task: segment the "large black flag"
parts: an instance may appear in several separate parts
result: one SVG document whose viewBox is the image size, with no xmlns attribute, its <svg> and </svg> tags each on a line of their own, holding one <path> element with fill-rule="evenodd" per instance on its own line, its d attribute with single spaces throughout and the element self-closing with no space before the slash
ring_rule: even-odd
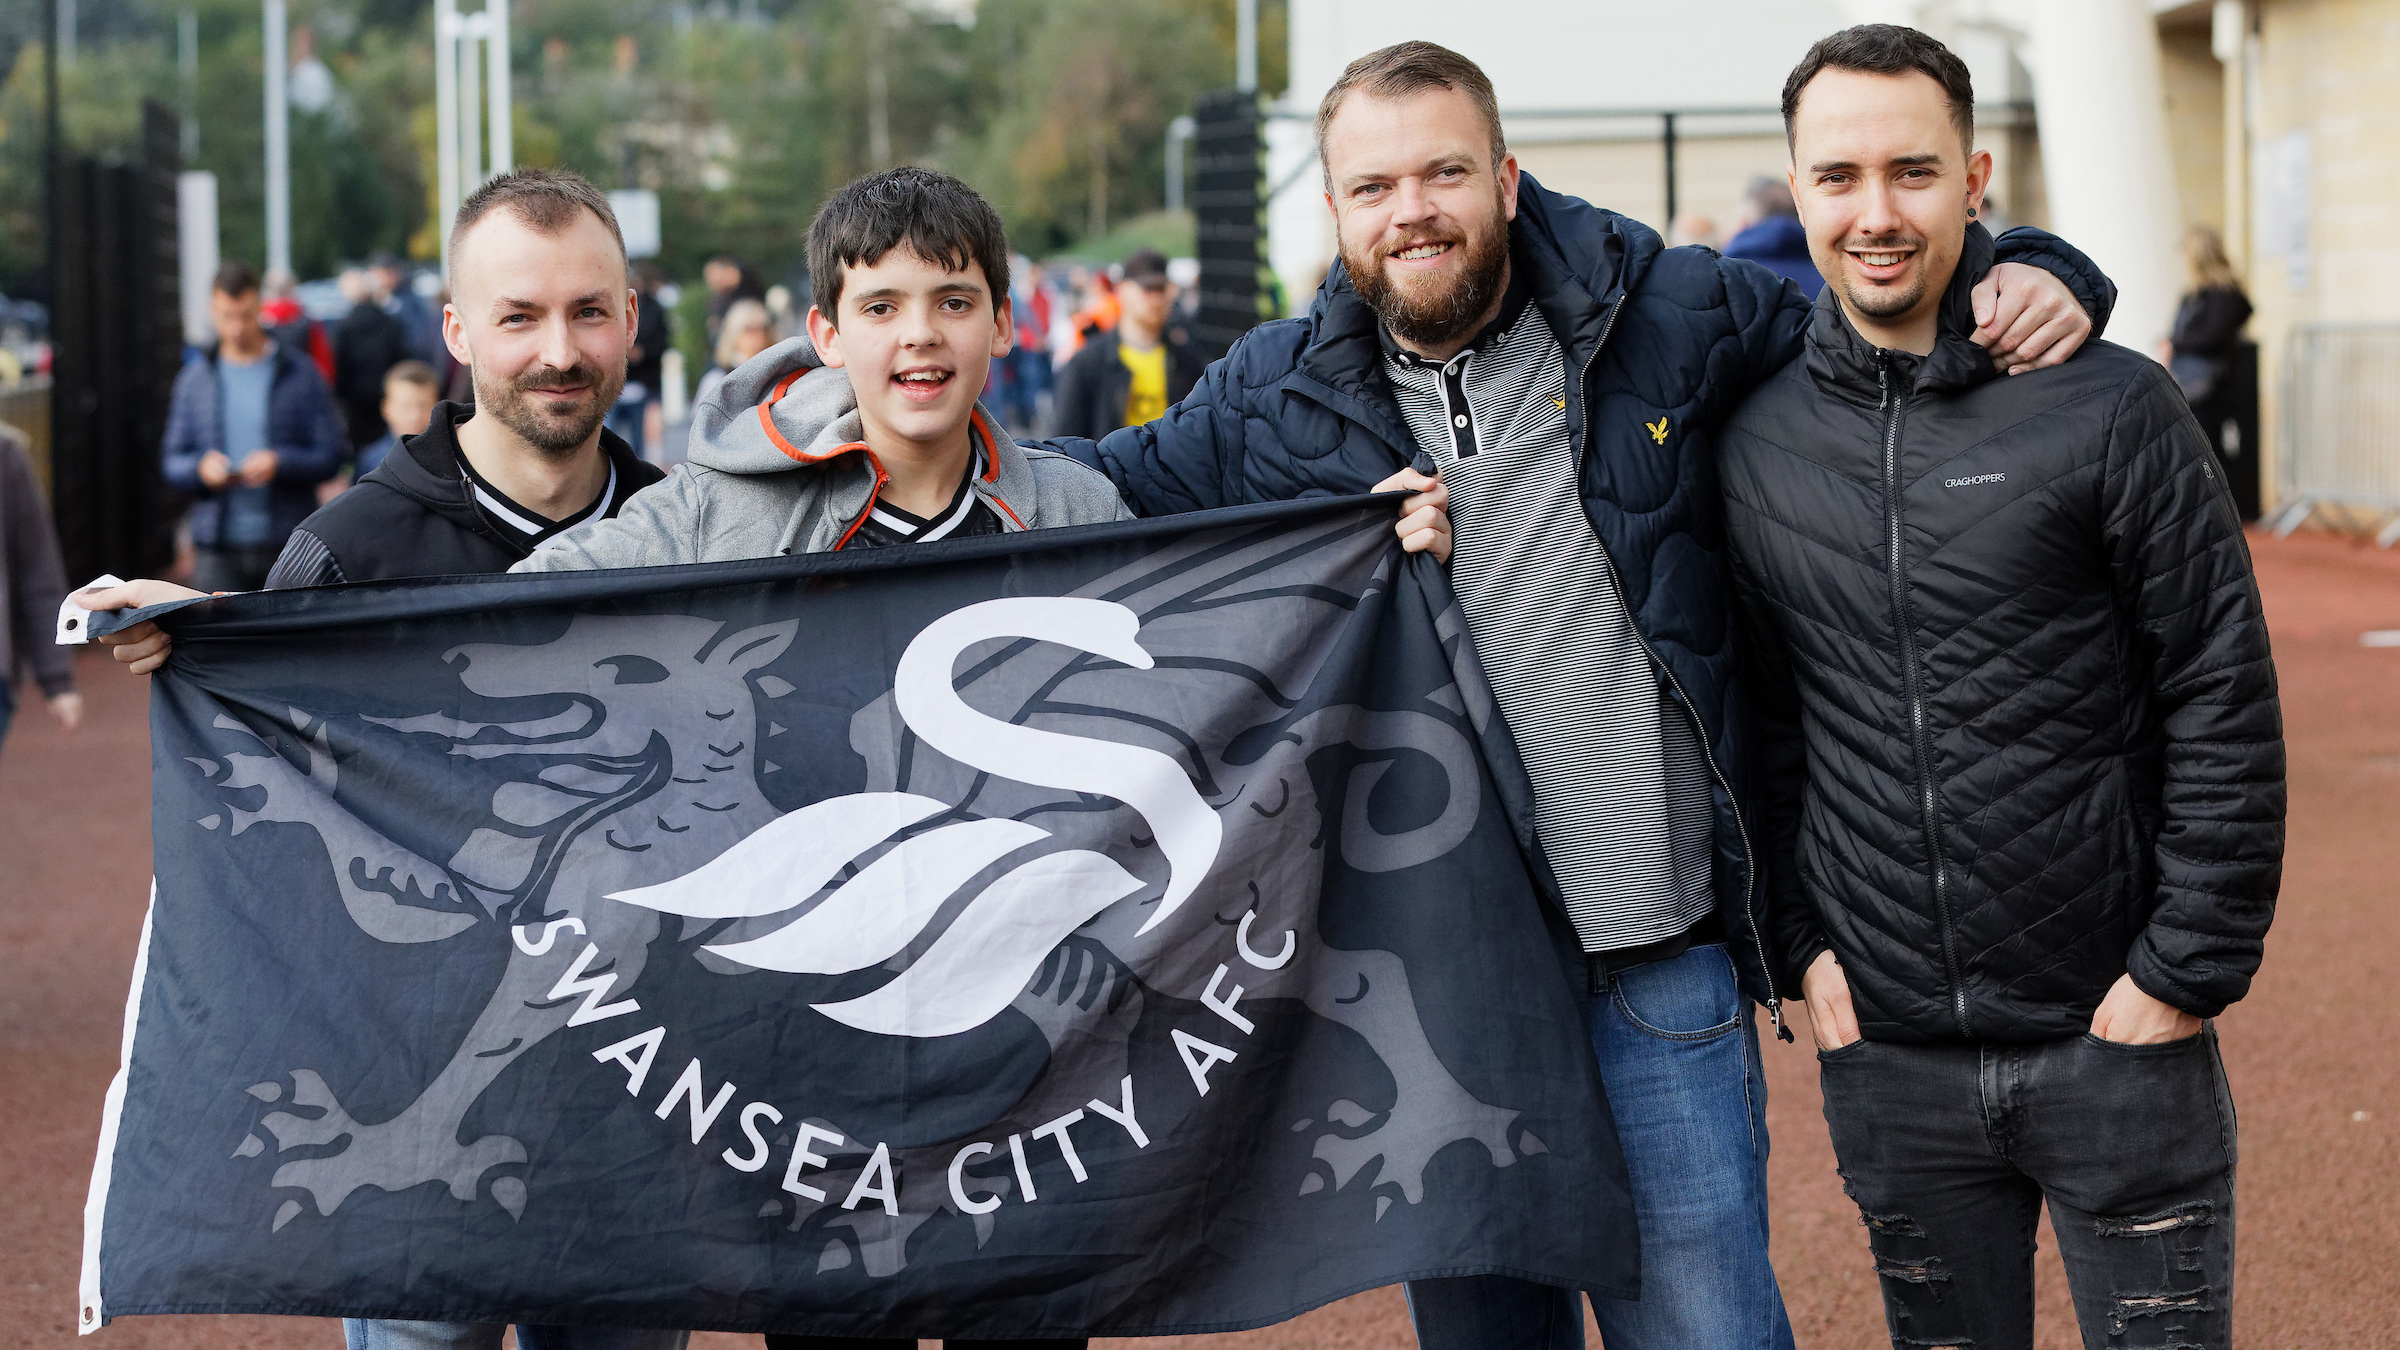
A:
<svg viewBox="0 0 2400 1350">
<path fill-rule="evenodd" d="M 1034 1337 L 1240 1329 L 1405 1277 L 1493 1272 L 1630 1293 L 1636 1248 L 1622 1169 L 1581 1021 L 1573 936 L 1535 887 L 1513 826 L 1526 792 L 1438 567 L 1396 551 L 1388 503 L 1349 499 L 794 560 L 259 593 L 191 604 L 162 618 L 178 644 L 153 693 L 156 884 L 88 1206 L 81 1327 L 135 1312 L 254 1312 L 923 1336 Z"/>
</svg>

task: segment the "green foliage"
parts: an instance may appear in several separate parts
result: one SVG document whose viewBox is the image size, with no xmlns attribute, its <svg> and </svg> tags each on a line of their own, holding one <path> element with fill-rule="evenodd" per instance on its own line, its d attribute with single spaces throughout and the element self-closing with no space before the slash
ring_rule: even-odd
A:
<svg viewBox="0 0 2400 1350">
<path fill-rule="evenodd" d="M 1161 207 L 1165 126 L 1203 91 L 1232 83 L 1234 0 L 979 0 L 970 26 L 909 0 L 759 0 L 758 4 L 518 0 L 511 6 L 517 162 L 573 168 L 605 188 L 645 186 L 661 194 L 665 271 L 691 282 L 706 256 L 729 251 L 796 287 L 804 266 L 802 243 L 814 207 L 841 182 L 892 163 L 925 163 L 958 173 L 994 199 L 1019 249 L 1045 255 Z M 440 251 L 434 220 L 431 7 L 425 0 L 291 0 L 294 27 L 307 26 L 339 89 L 332 107 L 291 115 L 294 263 L 305 278 L 386 249 L 430 259 Z M 70 151 L 128 157 L 136 148 L 142 98 L 199 108 L 198 167 L 218 174 L 222 250 L 259 262 L 264 256 L 263 49 L 255 0 L 199 0 L 198 86 L 187 95 L 175 56 L 177 0 L 125 0 L 107 29 L 86 39 L 61 84 Z M 27 42 L 0 88 L 0 291 L 18 290 L 41 272 L 42 46 Z M 1270 94 L 1283 84 L 1285 5 L 1262 2 L 1262 83 Z"/>
<path fill-rule="evenodd" d="M 1196 253 L 1196 220 L 1189 211 L 1167 212 L 1162 210 L 1144 214 L 1117 223 L 1104 235 L 1087 236 L 1050 256 L 1087 264 L 1104 265 L 1120 262 L 1139 249 L 1153 249 L 1168 257 L 1190 257 Z"/>
</svg>

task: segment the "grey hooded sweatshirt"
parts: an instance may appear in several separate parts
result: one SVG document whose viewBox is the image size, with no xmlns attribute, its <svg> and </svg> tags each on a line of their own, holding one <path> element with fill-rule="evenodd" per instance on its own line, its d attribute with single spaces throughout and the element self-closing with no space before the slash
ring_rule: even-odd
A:
<svg viewBox="0 0 2400 1350">
<path fill-rule="evenodd" d="M 862 524 L 888 477 L 866 444 L 850 381 L 844 371 L 825 367 L 804 335 L 771 347 L 727 375 L 693 411 L 688 462 L 632 497 L 614 518 L 592 521 L 562 533 L 510 569 L 517 572 L 607 569 L 735 560 L 838 550 Z M 971 487 L 1001 521 L 1004 532 L 1132 518 L 1107 476 L 1061 454 L 1026 448 L 995 432 L 979 409 L 973 423 L 985 451 L 985 471 L 971 478 Z"/>
</svg>

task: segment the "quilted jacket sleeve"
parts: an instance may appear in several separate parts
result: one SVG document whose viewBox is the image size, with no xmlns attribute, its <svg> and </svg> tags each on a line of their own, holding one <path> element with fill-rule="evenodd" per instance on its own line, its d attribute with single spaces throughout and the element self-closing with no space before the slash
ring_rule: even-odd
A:
<svg viewBox="0 0 2400 1350">
<path fill-rule="evenodd" d="M 2197 1016 L 2212 1017 L 2244 995 L 2258 966 L 2279 887 L 2285 828 L 2285 758 L 2275 672 L 2247 545 L 2202 434 L 2164 370 L 2152 366 L 2130 388 L 2113 419 L 2103 491 L 2104 535 L 2118 607 L 2135 626 L 2137 666 L 2127 679 L 2147 683 L 2151 718 L 2161 736 L 2159 827 L 2154 847 L 2155 909 L 2127 957 L 2129 974 L 2143 991 Z"/>
<path fill-rule="evenodd" d="M 172 386 L 167 423 L 161 446 L 162 473 L 167 482 L 183 492 L 200 495 L 214 495 L 198 480 L 198 464 L 205 454 L 216 447 L 215 428 L 208 425 L 197 405 L 204 392 L 200 386 L 214 376 L 210 363 L 194 361 L 181 368 Z"/>
<path fill-rule="evenodd" d="M 1735 379 L 1723 386 L 1735 401 L 1802 354 L 1806 325 L 1812 304 L 1795 283 L 1748 259 L 1718 258 L 1717 265 L 1728 309 L 1738 336 L 1738 365 Z"/>
<path fill-rule="evenodd" d="M 337 473 L 350 451 L 344 420 L 328 385 L 311 361 L 294 360 L 271 393 L 274 416 L 273 438 L 277 455 L 276 482 L 289 487 L 312 488 Z"/>
<path fill-rule="evenodd" d="M 1191 393 L 1154 422 L 1115 430 L 1100 440 L 1060 439 L 1042 442 L 1042 448 L 1066 454 L 1105 472 L 1137 514 L 1150 517 L 1240 504 L 1243 499 L 1227 485 L 1239 482 L 1245 447 L 1244 392 L 1234 374 L 1243 364 L 1245 338 L 1224 358 L 1213 364 Z"/>
</svg>

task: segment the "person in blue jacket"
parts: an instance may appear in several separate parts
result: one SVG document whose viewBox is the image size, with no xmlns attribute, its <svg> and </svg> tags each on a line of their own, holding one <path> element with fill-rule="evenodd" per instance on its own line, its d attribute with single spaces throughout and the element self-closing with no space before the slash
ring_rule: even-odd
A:
<svg viewBox="0 0 2400 1350">
<path fill-rule="evenodd" d="M 1750 222 L 1728 239 L 1723 251 L 1724 257 L 1754 261 L 1777 275 L 1792 280 L 1809 299 L 1814 300 L 1824 284 L 1810 253 L 1805 228 L 1800 221 L 1790 185 L 1783 179 L 1762 175 L 1752 180 L 1745 195 L 1745 210 Z"/>
<path fill-rule="evenodd" d="M 342 418 L 324 379 L 307 355 L 271 340 L 260 320 L 259 276 L 245 264 L 230 261 L 218 270 L 211 292 L 211 315 L 220 341 L 205 357 L 187 364 L 175 380 L 161 454 L 166 481 L 197 498 L 189 520 L 197 558 L 193 585 L 203 591 L 259 590 L 292 530 L 318 507 L 316 487 L 336 474 L 350 452 Z"/>
<path fill-rule="evenodd" d="M 1640 1229 L 1641 1290 L 1592 1300 L 1609 1349 L 1793 1345 L 1767 1252 L 1763 1084 L 1750 998 L 1782 1017 L 1769 976 L 1744 716 L 1711 437 L 1742 396 L 1800 353 L 1809 301 L 1767 269 L 1696 248 L 1666 249 L 1647 226 L 1540 187 L 1507 152 L 1491 84 L 1473 62 L 1430 43 L 1406 42 L 1359 58 L 1324 97 L 1316 128 L 1341 254 L 1308 314 L 1249 331 L 1165 417 L 1091 440 L 1050 443 L 1103 469 L 1141 515 L 1403 488 L 1402 542 L 1449 562 L 1468 633 L 1531 780 L 1532 863 L 1587 951 L 1587 1028 L 1618 1130 Z M 2081 255 L 2037 231 L 2001 239 L 1998 263 L 1975 293 L 1976 339 L 2010 372 L 2063 361 L 2104 319 L 2114 291 Z M 1411 1282 L 1411 1311 L 1425 1348 L 1581 1346 L 1581 1317 L 1570 1293 L 1492 1273 Z"/>
</svg>

